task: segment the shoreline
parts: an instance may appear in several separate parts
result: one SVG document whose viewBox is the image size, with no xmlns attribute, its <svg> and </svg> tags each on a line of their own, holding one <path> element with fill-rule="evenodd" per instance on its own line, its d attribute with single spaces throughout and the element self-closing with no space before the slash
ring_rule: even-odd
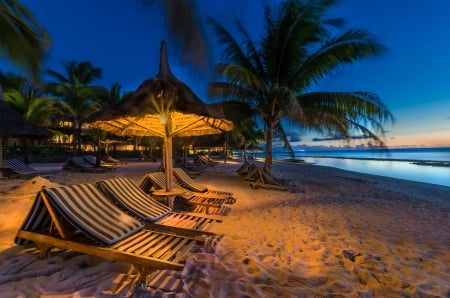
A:
<svg viewBox="0 0 450 298">
<path fill-rule="evenodd" d="M 408 159 L 376 158 L 354 157 L 343 157 L 323 156 L 318 155 L 316 156 L 298 156 L 299 159 L 306 158 L 321 158 L 340 159 L 361 160 L 382 161 L 389 161 L 406 162 L 411 163 L 417 165 L 429 166 L 444 167 L 450 167 L 450 161 L 438 160 L 428 160 Z"/>
<path fill-rule="evenodd" d="M 450 211 L 449 187 L 341 170 L 337 168 L 275 161 L 273 165 L 273 176 L 297 190 L 293 193 L 274 190 L 252 189 L 236 171 L 243 161 L 230 160 L 226 164 L 220 163 L 195 178 L 209 188 L 233 191 L 237 200 L 228 216 L 223 216 L 223 222 L 213 226 L 213 231 L 222 236 L 213 254 L 194 253 L 179 276 L 185 286 L 177 294 L 187 293 L 193 297 L 264 297 L 333 296 L 429 296 L 444 297 L 450 295 L 450 237 L 449 217 Z M 12 238 L 32 202 L 36 185 L 29 186 L 24 194 L 5 194 L 6 184 L 22 189 L 19 185 L 28 181 L 23 179 L 13 181 L 0 180 L 0 271 L 5 273 L 0 281 L 0 295 L 36 297 L 47 294 L 57 294 L 67 297 L 79 295 L 86 297 L 123 297 L 123 293 L 133 291 L 133 271 L 129 265 L 72 253 L 59 253 L 47 260 L 38 260 L 35 251 L 12 245 Z M 159 163 L 129 161 L 118 168 L 115 173 L 90 174 L 58 170 L 55 164 L 42 165 L 42 169 L 52 170 L 49 182 L 62 184 L 93 182 L 111 177 L 129 177 L 137 183 L 146 172 L 158 169 Z M 137 294 L 147 291 L 156 294 L 166 293 L 159 289 L 147 287 L 133 293 Z"/>
</svg>

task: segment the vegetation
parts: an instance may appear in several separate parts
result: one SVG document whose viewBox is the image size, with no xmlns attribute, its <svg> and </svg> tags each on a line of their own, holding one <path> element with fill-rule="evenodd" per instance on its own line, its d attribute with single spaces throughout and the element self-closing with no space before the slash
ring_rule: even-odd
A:
<svg viewBox="0 0 450 298">
<path fill-rule="evenodd" d="M 240 100 L 247 103 L 256 110 L 263 120 L 266 137 L 266 152 L 264 170 L 270 174 L 272 166 L 272 147 L 274 131 L 284 133 L 282 119 L 286 119 L 304 129 L 314 130 L 324 134 L 337 134 L 348 140 L 353 133 L 359 133 L 382 145 L 383 122 L 393 121 L 393 117 L 377 95 L 369 92 L 313 92 L 323 78 L 333 73 L 336 68 L 353 63 L 362 59 L 382 54 L 385 47 L 363 30 L 354 29 L 335 34 L 343 25 L 343 19 L 327 19 L 326 12 L 338 2 L 334 0 L 303 1 L 295 0 L 287 0 L 279 5 L 278 9 L 265 8 L 265 22 L 264 33 L 258 43 L 253 40 L 240 20 L 236 18 L 236 25 L 239 36 L 234 36 L 222 25 L 213 19 L 207 19 L 217 35 L 218 42 L 223 48 L 223 63 L 217 64 L 217 71 L 223 76 L 224 81 L 209 83 L 209 93 L 211 97 L 216 98 Z"/>
<path fill-rule="evenodd" d="M 94 80 L 101 78 L 101 69 L 93 66 L 90 62 L 86 61 L 79 63 L 72 61 L 65 65 L 65 70 L 66 74 L 61 74 L 52 70 L 47 70 L 47 73 L 56 80 L 47 84 L 50 92 L 62 100 L 61 105 L 67 115 L 67 119 L 72 121 L 74 131 L 73 146 L 75 151 L 79 152 L 81 144 L 81 129 L 83 124 L 90 115 L 100 109 L 101 105 L 98 100 L 107 93 L 103 87 L 91 85 Z"/>
<path fill-rule="evenodd" d="M 27 8 L 15 0 L 0 0 L 0 58 L 8 58 L 9 61 L 19 66 L 34 77 L 36 79 L 41 68 L 41 64 L 47 52 L 49 46 L 50 40 L 47 32 L 36 20 Z"/>
<path fill-rule="evenodd" d="M 343 19 L 328 19 L 326 13 L 336 4 L 338 0 L 322 0 L 312 1 L 286 0 L 274 9 L 266 5 L 264 20 L 264 31 L 259 40 L 253 40 L 240 20 L 236 19 L 238 34 L 234 35 L 215 20 L 209 18 L 208 23 L 213 29 L 223 50 L 223 62 L 217 65 L 217 70 L 223 77 L 223 81 L 209 83 L 210 97 L 227 100 L 222 105 L 235 124 L 235 130 L 227 135 L 227 143 L 236 149 L 256 144 L 262 137 L 254 118 L 258 114 L 264 125 L 266 146 L 265 171 L 270 173 L 272 165 L 272 145 L 274 137 L 280 137 L 290 149 L 285 129 L 288 122 L 306 130 L 313 130 L 325 135 L 336 135 L 348 140 L 358 133 L 360 137 L 369 139 L 382 146 L 383 125 L 388 121 L 393 121 L 393 117 L 377 95 L 369 92 L 320 92 L 320 81 L 331 74 L 338 68 L 366 58 L 383 54 L 385 47 L 368 33 L 360 29 L 343 30 Z M 87 61 L 79 63 L 72 61 L 65 65 L 64 74 L 48 69 L 47 73 L 52 79 L 45 93 L 24 80 L 2 77 L 0 83 L 8 86 L 5 98 L 9 105 L 36 124 L 56 127 L 57 120 L 72 121 L 73 147 L 80 150 L 82 124 L 95 111 L 115 105 L 121 100 L 121 85 L 115 82 L 109 89 L 92 84 L 101 77 L 102 71 Z M 36 77 L 49 42 L 48 35 L 25 8 L 14 0 L 0 0 L 0 53 L 27 70 Z M 178 44 L 183 45 L 184 55 L 198 65 L 206 61 L 206 49 L 203 32 L 195 12 L 195 0 L 182 2 L 190 8 L 183 10 L 172 1 L 141 0 L 146 3 L 156 3 L 164 8 L 171 33 Z M 100 140 L 106 137 L 97 131 L 91 133 Z M 238 104 L 240 108 L 228 108 Z"/>
</svg>

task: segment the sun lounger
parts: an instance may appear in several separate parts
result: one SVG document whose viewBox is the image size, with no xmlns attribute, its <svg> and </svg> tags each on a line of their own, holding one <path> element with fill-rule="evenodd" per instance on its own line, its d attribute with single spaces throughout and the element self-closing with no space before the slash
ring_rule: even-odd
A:
<svg viewBox="0 0 450 298">
<path fill-rule="evenodd" d="M 21 178 L 28 178 L 40 175 L 40 174 L 37 170 L 17 159 L 3 159 L 2 164 L 3 176 L 6 177 L 10 178 L 14 177 Z"/>
<path fill-rule="evenodd" d="M 283 191 L 289 191 L 294 192 L 294 190 L 288 187 L 283 185 L 277 181 L 272 177 L 265 172 L 264 171 L 264 170 L 256 166 L 254 168 L 244 179 L 251 182 L 249 183 L 252 188 L 257 189 L 259 188 L 272 189 Z"/>
<path fill-rule="evenodd" d="M 71 156 L 66 162 L 63 167 L 64 170 L 70 170 L 86 172 L 95 173 L 103 173 L 107 171 L 112 171 L 112 169 L 110 168 L 106 168 L 97 166 L 89 163 L 81 156 Z"/>
<path fill-rule="evenodd" d="M 180 191 L 178 197 L 182 199 L 187 203 L 192 205 L 196 205 L 199 207 L 193 210 L 195 212 L 206 212 L 207 214 L 211 214 L 226 215 L 230 210 L 230 208 L 224 205 L 229 199 L 200 196 L 196 195 L 195 193 L 185 189 L 175 183 L 173 188 Z M 150 194 L 156 190 L 161 190 L 165 189 L 166 182 L 165 178 L 165 174 L 162 172 L 153 172 L 145 175 L 141 180 L 139 187 L 145 192 Z"/>
<path fill-rule="evenodd" d="M 220 223 L 222 220 L 200 216 L 173 212 L 171 208 L 157 201 L 147 194 L 129 178 L 114 178 L 97 182 L 97 186 L 108 197 L 120 207 L 129 213 L 146 222 L 152 223 L 151 227 L 154 229 L 163 225 L 165 231 L 169 226 L 174 227 L 173 231 L 180 233 L 187 233 L 191 236 L 202 234 L 212 234 L 207 233 L 215 223 Z"/>
<path fill-rule="evenodd" d="M 248 167 L 247 172 L 245 175 L 244 180 L 249 181 L 255 181 L 259 179 L 260 179 L 261 173 L 260 174 L 261 168 L 254 164 L 250 164 Z"/>
<path fill-rule="evenodd" d="M 247 161 L 246 161 L 241 165 L 242 166 L 238 168 L 237 171 L 239 175 L 246 175 L 248 173 L 249 167 L 252 165 Z"/>
<path fill-rule="evenodd" d="M 207 166 L 211 167 L 217 164 L 217 162 L 210 159 L 202 155 L 196 155 L 194 158 L 194 164 L 198 165 L 198 166 L 202 165 L 203 166 Z"/>
<path fill-rule="evenodd" d="M 98 167 L 103 168 L 107 171 L 114 171 L 116 170 L 116 166 L 114 164 L 103 162 L 105 161 L 100 161 L 99 165 L 98 163 L 97 165 L 97 157 L 96 157 L 92 155 L 83 155 L 82 158 L 89 164 Z"/>
<path fill-rule="evenodd" d="M 173 168 L 173 172 L 175 177 L 178 181 L 181 186 L 194 192 L 203 194 L 209 196 L 215 196 L 227 198 L 233 198 L 233 194 L 234 193 L 217 190 L 211 190 L 209 189 L 204 185 L 193 179 L 181 168 Z"/>
<path fill-rule="evenodd" d="M 143 223 L 124 212 L 107 198 L 92 184 L 81 184 L 54 188 L 45 188 L 38 193 L 32 206 L 24 222 L 16 235 L 15 243 L 19 245 L 35 243 L 40 250 L 41 257 L 47 257 L 52 247 L 66 249 L 119 261 L 127 262 L 135 266 L 139 273 L 141 280 L 145 280 L 148 272 L 159 269 L 182 270 L 186 259 L 193 247 L 202 243 L 199 239 L 150 230 L 145 228 Z"/>
</svg>

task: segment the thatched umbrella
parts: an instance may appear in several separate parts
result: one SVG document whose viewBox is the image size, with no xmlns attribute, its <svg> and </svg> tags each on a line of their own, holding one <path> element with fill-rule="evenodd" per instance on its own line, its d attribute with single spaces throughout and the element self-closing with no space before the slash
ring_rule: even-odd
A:
<svg viewBox="0 0 450 298">
<path fill-rule="evenodd" d="M 150 136 L 158 136 L 164 138 L 165 154 L 166 191 L 172 191 L 172 137 L 196 136 L 221 133 L 233 129 L 233 123 L 227 119 L 216 109 L 202 102 L 187 85 L 177 79 L 170 70 L 167 56 L 166 43 L 162 40 L 160 54 L 160 68 L 156 77 L 144 81 L 135 92 L 128 94 L 121 103 L 110 109 L 102 111 L 94 115 L 87 121 L 92 126 L 119 135 Z"/>
<path fill-rule="evenodd" d="M 46 129 L 32 124 L 11 108 L 3 101 L 3 94 L 1 84 L 0 87 L 0 168 L 3 160 L 3 137 L 14 137 L 37 138 L 48 138 L 52 136 L 51 132 Z"/>
</svg>

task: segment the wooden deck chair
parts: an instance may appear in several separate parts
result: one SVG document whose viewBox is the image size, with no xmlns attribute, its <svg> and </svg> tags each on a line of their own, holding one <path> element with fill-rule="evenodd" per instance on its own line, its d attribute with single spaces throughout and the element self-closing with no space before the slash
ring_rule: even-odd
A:
<svg viewBox="0 0 450 298">
<path fill-rule="evenodd" d="M 187 203 L 195 206 L 194 212 L 204 212 L 208 214 L 224 215 L 228 214 L 231 209 L 224 205 L 228 199 L 218 198 L 214 198 L 203 196 L 199 196 L 192 192 L 183 188 L 175 183 L 173 188 L 183 190 L 181 195 L 177 196 L 182 199 Z M 166 181 L 165 174 L 162 172 L 153 172 L 145 175 L 141 180 L 139 187 L 145 192 L 151 194 L 155 190 L 165 189 Z"/>
<path fill-rule="evenodd" d="M 64 170 L 70 170 L 86 172 L 95 173 L 103 173 L 109 170 L 107 169 L 93 165 L 89 163 L 81 156 L 71 156 L 66 162 L 63 167 Z"/>
<path fill-rule="evenodd" d="M 207 234 L 209 235 L 213 233 L 208 232 L 214 224 L 222 222 L 221 220 L 204 216 L 199 216 L 174 212 L 171 208 L 157 201 L 147 194 L 129 178 L 114 178 L 97 182 L 97 187 L 108 197 L 120 207 L 129 213 L 144 221 L 148 222 L 151 229 L 162 228 L 166 232 L 170 227 L 172 231 L 178 234 L 184 233 L 189 236 L 195 236 Z"/>
<path fill-rule="evenodd" d="M 208 189 L 206 186 L 193 179 L 181 168 L 173 168 L 173 173 L 179 184 L 183 187 L 196 193 L 203 194 L 209 196 L 214 196 L 226 198 L 233 198 L 233 193 L 224 191 Z"/>
<path fill-rule="evenodd" d="M 237 169 L 237 173 L 240 175 L 246 175 L 248 172 L 249 168 L 251 164 L 247 161 L 246 161 Z"/>
<path fill-rule="evenodd" d="M 256 178 L 250 182 L 250 186 L 255 189 L 262 188 L 269 189 L 273 189 L 283 191 L 289 191 L 294 192 L 294 190 L 282 185 L 281 183 L 277 182 L 274 178 L 269 175 L 262 169 L 258 167 L 256 167 L 255 174 L 251 177 Z"/>
<path fill-rule="evenodd" d="M 262 169 L 258 167 L 258 166 L 254 164 L 250 164 L 248 168 L 248 171 L 245 177 L 244 176 L 244 180 L 249 181 L 255 181 L 260 180 L 262 179 L 261 175 Z"/>
<path fill-rule="evenodd" d="M 10 178 L 14 177 L 19 178 L 28 178 L 40 175 L 40 174 L 37 170 L 17 159 L 3 159 L 2 164 L 3 176 L 6 177 Z"/>
<path fill-rule="evenodd" d="M 15 244 L 22 245 L 33 243 L 40 249 L 40 257 L 47 257 L 53 247 L 76 251 L 77 252 L 129 263 L 135 266 L 140 275 L 141 281 L 145 281 L 148 272 L 159 269 L 182 270 L 186 259 L 193 247 L 203 243 L 199 239 L 146 229 L 143 223 L 124 212 L 107 198 L 92 184 L 80 184 L 53 188 L 44 188 L 38 193 L 32 206 L 15 239 Z"/>
<path fill-rule="evenodd" d="M 197 155 L 195 156 L 194 157 L 194 164 L 198 166 L 205 166 L 209 167 L 216 166 L 214 165 L 218 162 L 213 161 L 202 155 Z"/>
</svg>

